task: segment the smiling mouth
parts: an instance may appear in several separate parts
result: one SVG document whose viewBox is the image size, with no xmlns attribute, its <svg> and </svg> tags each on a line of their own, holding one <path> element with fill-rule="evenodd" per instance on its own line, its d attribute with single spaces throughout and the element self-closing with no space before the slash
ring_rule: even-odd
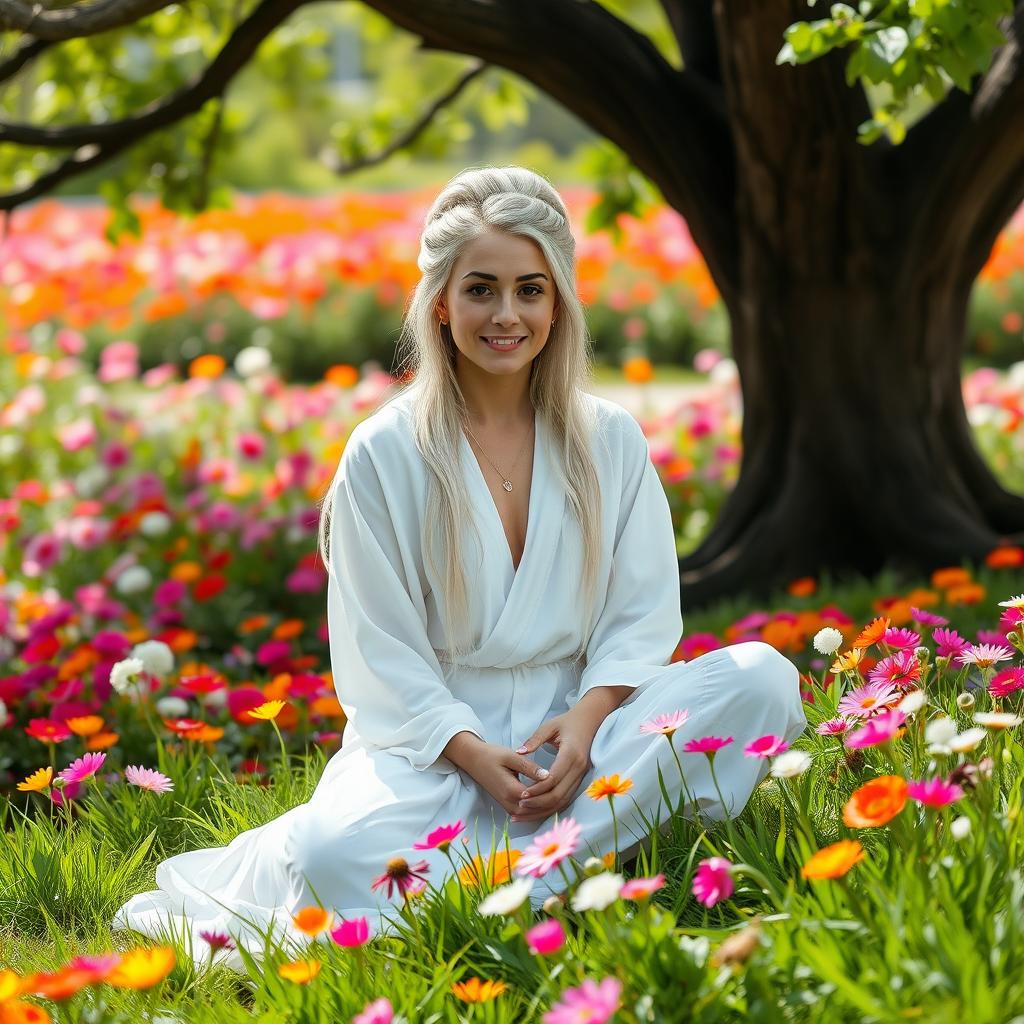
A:
<svg viewBox="0 0 1024 1024">
<path fill-rule="evenodd" d="M 490 339 L 481 335 L 481 340 L 489 347 L 496 350 L 512 350 L 520 346 L 525 340 L 525 336 L 514 339 Z"/>
</svg>

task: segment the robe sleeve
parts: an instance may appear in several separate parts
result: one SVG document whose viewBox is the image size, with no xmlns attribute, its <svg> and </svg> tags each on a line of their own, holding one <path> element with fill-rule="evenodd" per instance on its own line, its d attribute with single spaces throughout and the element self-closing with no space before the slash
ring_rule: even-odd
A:
<svg viewBox="0 0 1024 1024">
<path fill-rule="evenodd" d="M 372 747 L 388 749 L 407 758 L 417 771 L 432 767 L 446 773 L 457 770 L 446 758 L 436 765 L 448 741 L 460 731 L 469 731 L 484 739 L 484 727 L 472 707 L 456 699 L 446 685 L 441 667 L 427 634 L 424 603 L 412 601 L 413 586 L 420 597 L 418 574 L 392 514 L 369 446 L 354 431 L 346 446 L 335 478 L 330 547 L 328 623 L 335 686 L 340 702 L 356 734 Z"/>
<path fill-rule="evenodd" d="M 669 503 L 659 476 L 651 460 L 647 440 L 638 422 L 628 413 L 624 413 L 622 430 L 623 461 L 621 494 L 612 559 L 612 570 L 605 603 L 588 641 L 587 657 L 578 688 L 566 697 L 570 708 L 590 690 L 601 685 L 629 685 L 635 688 L 668 664 L 682 634 L 683 624 L 676 544 Z"/>
</svg>

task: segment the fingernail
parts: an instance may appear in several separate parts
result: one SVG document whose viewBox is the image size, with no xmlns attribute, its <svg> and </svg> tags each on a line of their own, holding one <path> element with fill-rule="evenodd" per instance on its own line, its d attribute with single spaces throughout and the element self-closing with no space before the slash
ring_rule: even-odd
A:
<svg viewBox="0 0 1024 1024">
<path fill-rule="evenodd" d="M 521 746 L 517 749 L 518 754 L 519 753 L 525 753 L 527 750 L 527 745 L 525 744 Z"/>
<path fill-rule="evenodd" d="M 516 821 L 520 820 L 518 816 L 512 815 L 514 816 L 510 816 L 510 820 L 512 821 Z"/>
<path fill-rule="evenodd" d="M 524 791 L 521 795 L 521 800 L 525 800 L 529 798 L 530 794 L 526 791 Z"/>
<path fill-rule="evenodd" d="M 537 773 L 539 778 L 544 779 L 548 777 L 549 773 L 547 769 L 540 768 Z"/>
</svg>

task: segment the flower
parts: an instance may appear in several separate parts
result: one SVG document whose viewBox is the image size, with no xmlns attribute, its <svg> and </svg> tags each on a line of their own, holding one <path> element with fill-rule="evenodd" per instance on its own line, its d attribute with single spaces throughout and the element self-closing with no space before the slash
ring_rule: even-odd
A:
<svg viewBox="0 0 1024 1024">
<path fill-rule="evenodd" d="M 923 690 L 918 689 L 910 691 L 904 695 L 900 701 L 896 706 L 898 710 L 908 715 L 914 713 L 922 708 L 927 702 L 927 696 Z"/>
<path fill-rule="evenodd" d="M 971 820 L 965 816 L 959 816 L 950 823 L 950 831 L 955 840 L 961 840 L 967 836 L 971 829 Z"/>
<path fill-rule="evenodd" d="M 938 657 L 952 657 L 958 654 L 970 646 L 969 641 L 959 635 L 956 630 L 941 628 L 933 629 L 932 638 L 936 644 L 936 653 Z"/>
<path fill-rule="evenodd" d="M 817 632 L 813 639 L 813 645 L 816 651 L 821 654 L 830 655 L 835 653 L 843 643 L 843 634 L 837 629 L 833 627 L 824 627 Z"/>
<path fill-rule="evenodd" d="M 896 709 L 890 709 L 874 716 L 862 727 L 847 736 L 844 742 L 847 747 L 856 749 L 878 745 L 894 738 L 906 719 L 906 714 Z"/>
<path fill-rule="evenodd" d="M 979 727 L 975 727 L 966 730 L 949 741 L 949 747 L 952 751 L 959 752 L 967 752 L 972 751 L 977 748 L 987 735 L 985 729 Z"/>
<path fill-rule="evenodd" d="M 733 742 L 733 737 L 722 738 L 711 736 L 701 738 L 692 740 L 685 744 L 683 748 L 684 752 L 703 753 L 713 756 L 717 751 Z"/>
<path fill-rule="evenodd" d="M 989 682 L 988 689 L 992 697 L 999 699 L 1007 697 L 1010 693 L 1024 688 L 1024 667 L 1010 667 L 995 674 Z"/>
<path fill-rule="evenodd" d="M 806 771 L 811 765 L 811 757 L 803 750 L 788 750 L 776 757 L 771 764 L 770 773 L 774 778 L 791 778 L 799 775 Z"/>
<path fill-rule="evenodd" d="M 21 782 L 17 784 L 17 790 L 24 792 L 39 792 L 50 786 L 53 778 L 53 768 L 49 766 L 45 768 L 40 768 L 28 776 Z"/>
<path fill-rule="evenodd" d="M 898 691 L 891 683 L 880 680 L 873 680 L 852 689 L 840 699 L 837 705 L 837 712 L 841 715 L 855 717 L 867 717 L 892 702 L 898 695 Z"/>
<path fill-rule="evenodd" d="M 453 983 L 451 987 L 453 994 L 464 1002 L 479 1003 L 489 1001 L 495 998 L 507 989 L 507 985 L 499 980 L 483 980 L 477 977 L 472 977 L 464 981 Z"/>
<path fill-rule="evenodd" d="M 248 709 L 248 714 L 253 718 L 270 721 L 276 719 L 287 703 L 282 700 L 270 700 L 254 708 Z"/>
<path fill-rule="evenodd" d="M 666 879 L 664 874 L 659 873 L 655 876 L 634 878 L 624 883 L 619 894 L 621 899 L 643 900 L 664 886 Z"/>
<path fill-rule="evenodd" d="M 573 909 L 581 912 L 589 910 L 602 910 L 618 899 L 624 880 L 621 874 L 604 872 L 584 879 L 577 888 L 572 897 L 571 904 Z"/>
<path fill-rule="evenodd" d="M 863 656 L 863 649 L 859 647 L 853 647 L 848 651 L 836 658 L 829 670 L 833 674 L 851 671 L 858 665 Z"/>
<path fill-rule="evenodd" d="M 172 946 L 159 946 L 150 948 L 138 947 L 121 954 L 121 961 L 106 978 L 106 983 L 114 987 L 138 989 L 150 988 L 167 976 L 176 964 L 176 954 Z"/>
<path fill-rule="evenodd" d="M 483 878 L 492 886 L 500 885 L 509 881 L 512 872 L 522 855 L 522 851 L 515 849 L 507 850 L 503 848 L 494 852 L 487 860 L 486 866 L 479 855 L 473 855 L 471 862 L 458 869 L 459 880 L 467 887 L 476 888 L 480 886 Z"/>
<path fill-rule="evenodd" d="M 644 734 L 661 734 L 671 737 L 676 730 L 686 722 L 689 716 L 688 710 L 677 710 L 672 712 L 661 714 L 641 724 L 640 732 Z"/>
<path fill-rule="evenodd" d="M 981 725 L 989 728 L 1002 729 L 1020 725 L 1024 719 L 1014 714 L 997 712 L 976 712 L 972 718 Z"/>
<path fill-rule="evenodd" d="M 339 946 L 349 948 L 361 946 L 369 940 L 369 922 L 365 916 L 349 920 L 343 918 L 339 924 L 330 932 L 331 939 Z"/>
<path fill-rule="evenodd" d="M 834 718 L 822 722 L 816 727 L 815 732 L 820 735 L 832 735 L 845 733 L 849 728 L 849 724 L 844 718 Z"/>
<path fill-rule="evenodd" d="M 789 744 L 780 736 L 769 734 L 752 741 L 744 749 L 744 755 L 748 757 L 756 756 L 764 758 L 777 755 L 789 749 Z"/>
<path fill-rule="evenodd" d="M 884 682 L 900 688 L 905 689 L 920 678 L 923 669 L 914 649 L 896 650 L 896 652 L 880 660 L 868 673 L 869 680 L 873 682 Z"/>
<path fill-rule="evenodd" d="M 24 730 L 27 735 L 43 742 L 61 742 L 67 739 L 72 735 L 70 729 L 62 722 L 50 719 L 35 718 L 30 720 L 29 724 Z"/>
<path fill-rule="evenodd" d="M 414 843 L 412 848 L 417 850 L 432 849 L 438 849 L 446 851 L 455 837 L 459 835 L 466 827 L 461 819 L 455 823 L 441 826 L 429 833 L 425 841 Z"/>
<path fill-rule="evenodd" d="M 139 692 L 140 688 L 136 676 L 145 670 L 145 665 L 142 659 L 135 657 L 130 657 L 114 664 L 110 671 L 109 680 L 112 687 L 119 695 L 126 695 Z"/>
<path fill-rule="evenodd" d="M 907 793 L 913 799 L 928 806 L 939 807 L 945 806 L 960 799 L 964 796 L 964 791 L 959 785 L 936 778 L 924 781 L 908 781 L 907 786 Z"/>
<path fill-rule="evenodd" d="M 170 778 L 157 770 L 131 765 L 126 767 L 124 773 L 126 781 L 131 784 L 158 794 L 166 793 L 173 789 L 174 784 Z"/>
<path fill-rule="evenodd" d="M 883 775 L 864 784 L 852 793 L 843 810 L 843 822 L 847 827 L 856 828 L 878 827 L 886 824 L 902 811 L 907 799 L 907 783 L 902 777 L 893 775 Z"/>
<path fill-rule="evenodd" d="M 171 673 L 174 667 L 174 651 L 170 646 L 162 641 L 154 640 L 147 640 L 135 645 L 130 652 L 131 660 L 140 662 L 144 671 L 159 678 L 163 678 Z"/>
<path fill-rule="evenodd" d="M 527 847 L 515 868 L 517 874 L 541 877 L 575 852 L 579 844 L 582 828 L 573 818 L 567 817 L 558 822 L 553 828 L 537 837 Z"/>
<path fill-rule="evenodd" d="M 393 887 L 397 886 L 400 893 L 404 895 L 411 890 L 417 891 L 416 880 L 425 881 L 422 876 L 430 869 L 427 861 L 421 861 L 414 865 L 410 865 L 406 859 L 401 857 L 395 857 L 388 861 L 385 872 L 372 881 L 371 890 L 375 891 L 379 888 L 386 887 L 387 897 L 391 899 Z"/>
<path fill-rule="evenodd" d="M 941 626 L 948 625 L 949 620 L 941 616 L 919 608 L 912 605 L 910 609 L 911 618 L 915 621 L 923 625 L 934 626 Z"/>
<path fill-rule="evenodd" d="M 616 977 L 608 977 L 597 983 L 587 978 L 579 987 L 567 989 L 562 995 L 562 1000 L 556 1003 L 543 1015 L 542 1024 L 606 1024 L 619 1007 L 622 984 Z"/>
<path fill-rule="evenodd" d="M 566 941 L 566 935 L 562 924 L 556 918 L 550 918 L 529 929 L 525 934 L 525 939 L 530 952 L 535 955 L 548 955 L 563 947 Z"/>
<path fill-rule="evenodd" d="M 79 736 L 86 737 L 92 736 L 99 732 L 103 727 L 104 721 L 102 717 L 98 715 L 85 715 L 65 719 L 65 723 L 72 733 Z"/>
<path fill-rule="evenodd" d="M 1023 595 L 1016 596 L 1005 601 L 998 602 L 998 606 L 1013 608 L 1024 608 L 1024 593 Z"/>
<path fill-rule="evenodd" d="M 733 866 L 726 858 L 716 856 L 701 861 L 695 874 L 692 885 L 693 894 L 701 903 L 710 908 L 722 900 L 730 897 L 734 889 L 734 885 L 731 873 Z"/>
<path fill-rule="evenodd" d="M 920 634 L 910 629 L 891 626 L 886 629 L 881 642 L 893 650 L 916 649 L 921 642 Z"/>
<path fill-rule="evenodd" d="M 352 1024 L 391 1024 L 394 1012 L 392 1005 L 387 997 L 381 997 L 365 1006 L 362 1012 L 353 1018 Z"/>
<path fill-rule="evenodd" d="M 201 930 L 199 933 L 200 938 L 208 944 L 211 950 L 215 951 L 221 949 L 230 949 L 234 948 L 234 942 L 227 933 L 209 930 Z"/>
<path fill-rule="evenodd" d="M 527 876 L 515 880 L 489 893 L 479 904 L 478 911 L 483 916 L 507 915 L 517 910 L 531 893 L 534 884 Z"/>
<path fill-rule="evenodd" d="M 852 647 L 864 649 L 882 640 L 890 624 L 888 617 L 880 616 L 871 621 L 853 641 Z"/>
<path fill-rule="evenodd" d="M 296 928 L 306 934 L 312 936 L 316 935 L 330 927 L 333 916 L 331 912 L 318 906 L 306 906 L 291 916 Z"/>
<path fill-rule="evenodd" d="M 95 775 L 106 759 L 106 753 L 87 753 L 77 759 L 59 773 L 59 777 L 68 783 L 75 782 L 81 782 Z"/>
<path fill-rule="evenodd" d="M 621 795 L 627 792 L 633 785 L 632 779 L 627 778 L 620 780 L 618 773 L 598 778 L 587 788 L 586 793 L 594 800 Z"/>
<path fill-rule="evenodd" d="M 298 984 L 306 984 L 318 975 L 322 967 L 322 963 L 316 959 L 307 960 L 300 959 L 284 963 L 278 965 L 277 972 L 280 977 Z"/>
<path fill-rule="evenodd" d="M 819 850 L 808 859 L 801 870 L 802 877 L 810 879 L 834 879 L 844 875 L 858 862 L 865 857 L 865 853 L 860 842 L 856 840 L 841 840 Z"/>
<path fill-rule="evenodd" d="M 1012 648 L 997 644 L 972 644 L 958 654 L 955 659 L 960 665 L 976 664 L 980 667 L 988 667 L 996 662 L 1008 660 L 1015 656 Z"/>
</svg>

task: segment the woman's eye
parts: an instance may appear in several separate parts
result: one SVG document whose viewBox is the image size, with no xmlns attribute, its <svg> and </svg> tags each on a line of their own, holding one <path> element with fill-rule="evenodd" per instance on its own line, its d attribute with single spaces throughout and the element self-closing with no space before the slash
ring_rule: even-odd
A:
<svg viewBox="0 0 1024 1024">
<path fill-rule="evenodd" d="M 534 290 L 528 293 L 528 297 L 543 293 L 543 289 L 535 285 L 526 285 L 524 289 L 532 289 Z M 487 289 L 487 286 L 481 284 L 477 284 L 470 287 L 467 291 L 470 294 L 477 295 L 476 288 L 482 288 Z"/>
</svg>

